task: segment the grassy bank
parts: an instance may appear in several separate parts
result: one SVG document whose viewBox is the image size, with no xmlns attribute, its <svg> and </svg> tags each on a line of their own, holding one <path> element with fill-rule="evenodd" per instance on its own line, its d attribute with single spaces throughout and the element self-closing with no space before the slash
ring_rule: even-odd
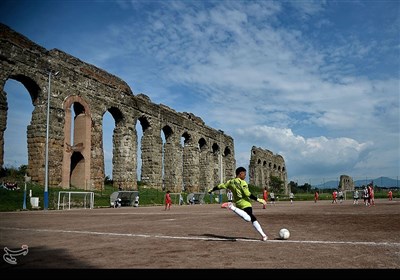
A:
<svg viewBox="0 0 400 280">
<path fill-rule="evenodd" d="M 16 190 L 8 190 L 4 188 L 0 188 L 0 212 L 44 209 L 44 187 L 31 183 L 27 183 L 25 192 L 25 183 L 17 185 L 20 187 Z M 148 188 L 139 184 L 138 190 L 140 199 L 139 206 L 145 206 L 164 205 L 164 200 L 165 192 L 161 190 L 152 188 Z M 106 184 L 104 190 L 98 191 L 94 191 L 94 208 L 106 207 L 110 207 L 110 195 L 118 189 Z M 58 209 L 58 197 L 60 191 L 66 191 L 65 189 L 57 188 L 48 188 L 48 209 L 53 210 Z M 310 193 L 296 193 L 294 199 L 296 201 L 305 201 L 314 199 L 314 192 Z M 219 194 L 215 193 L 211 196 L 207 194 L 204 197 L 204 203 L 218 203 L 219 199 Z M 332 196 L 330 190 L 320 190 L 319 200 L 331 200 Z M 33 208 L 30 202 L 30 194 L 34 197 L 39 197 L 39 208 Z M 375 191 L 375 198 L 387 198 L 387 190 Z M 288 195 L 282 194 L 276 194 L 277 202 L 282 201 L 289 201 Z M 252 193 L 261 197 L 262 190 L 253 186 L 249 186 Z M 174 205 L 179 203 L 179 194 L 172 194 L 171 197 Z M 399 197 L 399 190 L 393 192 L 393 198 Z M 185 204 L 188 193 L 182 193 Z M 347 192 L 347 200 L 352 199 L 352 194 Z M 225 194 L 222 197 L 222 202 L 226 202 L 227 198 Z M 67 191 L 85 191 L 78 189 L 70 189 Z M 27 197 L 24 204 L 24 194 Z M 78 198 L 82 201 L 83 197 Z"/>
</svg>

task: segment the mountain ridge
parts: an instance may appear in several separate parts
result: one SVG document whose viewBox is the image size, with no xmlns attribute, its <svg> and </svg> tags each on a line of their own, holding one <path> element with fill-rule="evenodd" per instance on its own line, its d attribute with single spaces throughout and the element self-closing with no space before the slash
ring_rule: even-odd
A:
<svg viewBox="0 0 400 280">
<path fill-rule="evenodd" d="M 373 185 L 378 187 L 387 188 L 399 188 L 400 186 L 400 180 L 398 179 L 394 179 L 387 177 L 379 177 L 372 179 L 367 179 L 369 180 L 363 179 L 354 181 L 354 186 L 359 187 L 364 186 L 373 182 Z M 324 189 L 329 188 L 338 188 L 338 181 L 334 180 L 330 180 L 332 181 L 328 181 L 321 184 L 313 185 L 314 188 Z"/>
</svg>

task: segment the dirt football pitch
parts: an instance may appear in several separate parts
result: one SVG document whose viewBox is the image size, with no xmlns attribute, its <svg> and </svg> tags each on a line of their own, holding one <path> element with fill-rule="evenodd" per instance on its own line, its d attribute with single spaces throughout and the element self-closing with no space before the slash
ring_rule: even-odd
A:
<svg viewBox="0 0 400 280">
<path fill-rule="evenodd" d="M 3 250 L 3 257 L 0 268 L 8 270 L 29 269 L 208 269 L 383 269 L 400 269 L 400 200 L 376 200 L 376 206 L 367 207 L 360 201 L 358 206 L 348 199 L 341 204 L 333 204 L 329 201 L 309 201 L 279 202 L 274 205 L 268 204 L 265 210 L 259 203 L 253 203 L 253 212 L 270 239 L 263 243 L 251 223 L 246 222 L 234 213 L 217 204 L 209 205 L 173 205 L 169 211 L 164 211 L 164 206 L 85 209 L 21 211 L 0 213 L 0 245 Z M 281 228 L 288 228 L 291 234 L 289 240 L 280 240 L 278 233 Z"/>
</svg>

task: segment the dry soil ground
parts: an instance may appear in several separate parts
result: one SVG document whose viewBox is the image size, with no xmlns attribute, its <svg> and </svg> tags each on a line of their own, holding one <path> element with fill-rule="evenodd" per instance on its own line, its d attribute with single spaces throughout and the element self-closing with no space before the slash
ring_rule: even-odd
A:
<svg viewBox="0 0 400 280">
<path fill-rule="evenodd" d="M 280 202 L 275 205 L 268 204 L 266 209 L 262 209 L 262 205 L 255 203 L 252 210 L 270 239 L 266 242 L 261 242 L 258 234 L 251 225 L 232 212 L 217 205 L 172 205 L 171 210 L 165 212 L 163 206 L 145 207 L 127 207 L 117 208 L 25 211 L 0 213 L 0 247 L 5 249 L 0 268 L 15 270 L 23 268 L 36 269 L 48 268 L 65 269 L 79 268 L 90 269 L 228 269 L 353 269 L 400 269 L 400 201 L 376 200 L 376 206 L 366 207 L 361 203 L 354 206 L 350 200 L 340 204 L 333 204 L 329 201 L 309 202 Z M 292 234 L 289 240 L 278 240 L 278 233 L 280 228 L 288 228 Z M 22 255 L 23 245 L 27 245 L 28 249 Z"/>
</svg>

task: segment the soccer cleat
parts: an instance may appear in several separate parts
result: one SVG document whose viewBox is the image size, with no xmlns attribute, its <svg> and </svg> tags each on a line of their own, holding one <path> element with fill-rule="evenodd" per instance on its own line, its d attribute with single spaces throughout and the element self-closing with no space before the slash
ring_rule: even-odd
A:
<svg viewBox="0 0 400 280">
<path fill-rule="evenodd" d="M 261 240 L 263 241 L 267 241 L 268 237 L 267 236 L 263 236 Z"/>
<path fill-rule="evenodd" d="M 232 210 L 233 203 L 231 202 L 226 202 L 221 204 L 221 208 L 225 208 L 229 210 Z"/>
<path fill-rule="evenodd" d="M 221 204 L 221 208 L 228 208 L 229 203 L 227 202 Z"/>
</svg>

